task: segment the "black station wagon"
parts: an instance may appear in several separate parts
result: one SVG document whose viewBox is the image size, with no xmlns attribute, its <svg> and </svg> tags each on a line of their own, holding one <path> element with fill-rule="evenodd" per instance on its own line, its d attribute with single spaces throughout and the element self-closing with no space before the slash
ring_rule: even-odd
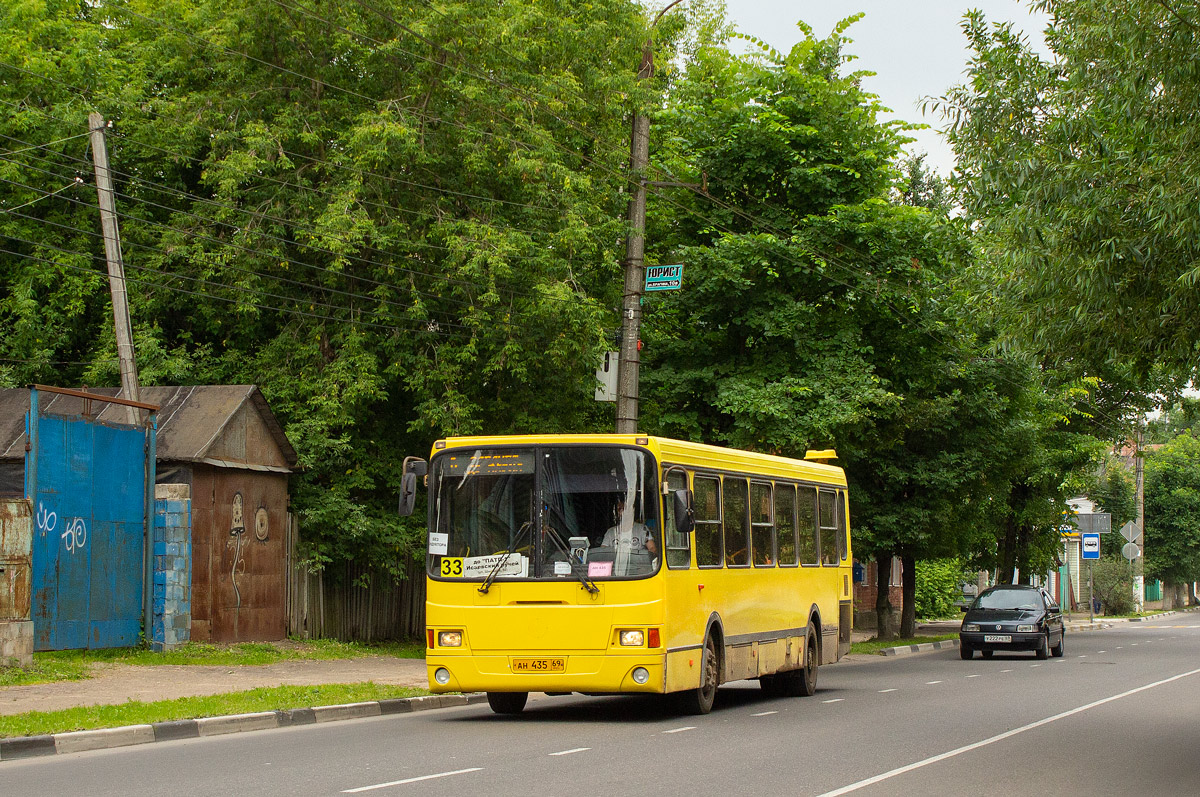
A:
<svg viewBox="0 0 1200 797">
<path fill-rule="evenodd" d="M 1064 624 L 1060 608 L 1041 588 L 1019 585 L 1002 585 L 983 590 L 966 609 L 960 632 L 960 657 L 969 660 L 978 649 L 985 658 L 990 658 L 995 651 L 1033 651 L 1040 660 L 1052 655 L 1059 658 L 1064 652 Z"/>
</svg>

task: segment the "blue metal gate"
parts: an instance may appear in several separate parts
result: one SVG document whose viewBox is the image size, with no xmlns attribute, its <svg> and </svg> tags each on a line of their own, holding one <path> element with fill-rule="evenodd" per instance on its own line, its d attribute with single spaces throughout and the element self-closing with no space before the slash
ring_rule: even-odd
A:
<svg viewBox="0 0 1200 797">
<path fill-rule="evenodd" d="M 112 402 L 101 396 L 79 401 L 80 393 L 40 387 L 53 401 L 39 408 L 39 389 L 32 389 L 27 427 L 26 493 L 31 499 L 34 511 L 32 608 L 35 650 L 122 647 L 138 644 L 144 616 L 144 587 L 147 565 L 145 539 L 147 517 L 151 519 L 154 459 L 154 416 L 143 426 L 104 420 L 90 414 L 91 401 Z M 68 413 L 71 407 L 83 407 L 82 412 Z"/>
</svg>

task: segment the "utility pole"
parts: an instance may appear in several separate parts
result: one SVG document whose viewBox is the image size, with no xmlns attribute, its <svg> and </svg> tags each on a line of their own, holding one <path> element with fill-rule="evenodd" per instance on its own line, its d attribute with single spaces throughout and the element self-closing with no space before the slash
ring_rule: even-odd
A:
<svg viewBox="0 0 1200 797">
<path fill-rule="evenodd" d="M 108 163 L 104 120 L 100 113 L 90 113 L 89 118 L 90 141 L 93 159 L 112 302 L 115 334 L 119 361 L 122 391 L 124 397 L 132 401 L 140 401 L 139 390 L 119 233 L 111 175 Z M 132 425 L 140 424 L 140 411 L 132 406 L 127 406 L 128 422 Z"/>
<path fill-rule="evenodd" d="M 632 122 L 630 169 L 633 184 L 628 213 L 629 233 L 627 240 L 622 308 L 622 327 L 618 371 L 618 392 L 616 406 L 616 432 L 620 434 L 636 434 L 639 412 L 640 351 L 638 346 L 642 313 L 641 300 L 644 287 L 644 252 L 645 244 L 646 184 L 645 173 L 649 160 L 649 117 L 635 110 Z M 647 38 L 638 75 L 639 82 L 649 78 L 653 72 L 653 39 Z M 658 13 L 651 25 L 652 29 L 664 15 L 682 0 L 675 0 Z"/>
<path fill-rule="evenodd" d="M 1133 564 L 1134 572 L 1133 579 L 1134 605 L 1136 611 L 1142 611 L 1144 599 L 1144 481 L 1143 432 L 1142 419 L 1138 419 L 1137 444 L 1135 452 L 1136 492 L 1137 508 L 1137 531 L 1136 538 L 1139 551 L 1138 556 Z"/>
</svg>

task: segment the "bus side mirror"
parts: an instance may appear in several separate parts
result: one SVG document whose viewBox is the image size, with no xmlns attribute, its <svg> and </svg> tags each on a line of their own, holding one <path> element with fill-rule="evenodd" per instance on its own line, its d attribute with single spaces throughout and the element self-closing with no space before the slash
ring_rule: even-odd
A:
<svg viewBox="0 0 1200 797">
<path fill-rule="evenodd" d="M 692 505 L 692 492 L 687 489 L 679 489 L 674 492 L 672 496 L 675 525 L 677 533 L 686 534 L 692 531 L 695 526 L 694 513 Z"/>
<path fill-rule="evenodd" d="M 404 461 L 398 511 L 399 516 L 410 516 L 413 512 L 416 496 L 418 476 L 425 476 L 428 469 L 428 463 L 419 457 L 406 457 Z"/>
</svg>

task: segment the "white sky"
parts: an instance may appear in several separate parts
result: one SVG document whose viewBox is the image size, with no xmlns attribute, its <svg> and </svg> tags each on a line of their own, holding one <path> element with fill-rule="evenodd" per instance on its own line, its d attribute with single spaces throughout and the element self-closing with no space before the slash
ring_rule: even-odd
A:
<svg viewBox="0 0 1200 797">
<path fill-rule="evenodd" d="M 940 116 L 932 111 L 923 116 L 918 106 L 923 97 L 941 97 L 949 87 L 964 82 L 964 71 L 969 55 L 960 24 L 966 10 L 978 7 L 991 22 L 1013 21 L 1045 55 L 1042 32 L 1048 21 L 1044 15 L 1030 14 L 1028 1 L 1006 0 L 823 0 L 727 0 L 727 14 L 739 31 L 760 39 L 784 53 L 803 36 L 795 24 L 800 19 L 810 25 L 818 39 L 829 34 L 838 21 L 861 11 L 867 14 L 844 34 L 854 41 L 845 50 L 859 58 L 848 66 L 877 73 L 863 82 L 866 89 L 880 96 L 881 103 L 894 112 L 886 117 L 927 124 L 934 128 L 910 134 L 917 140 L 908 146 L 909 151 L 928 153 L 927 164 L 946 176 L 953 170 L 953 152 L 936 131 L 943 124 Z"/>
</svg>

